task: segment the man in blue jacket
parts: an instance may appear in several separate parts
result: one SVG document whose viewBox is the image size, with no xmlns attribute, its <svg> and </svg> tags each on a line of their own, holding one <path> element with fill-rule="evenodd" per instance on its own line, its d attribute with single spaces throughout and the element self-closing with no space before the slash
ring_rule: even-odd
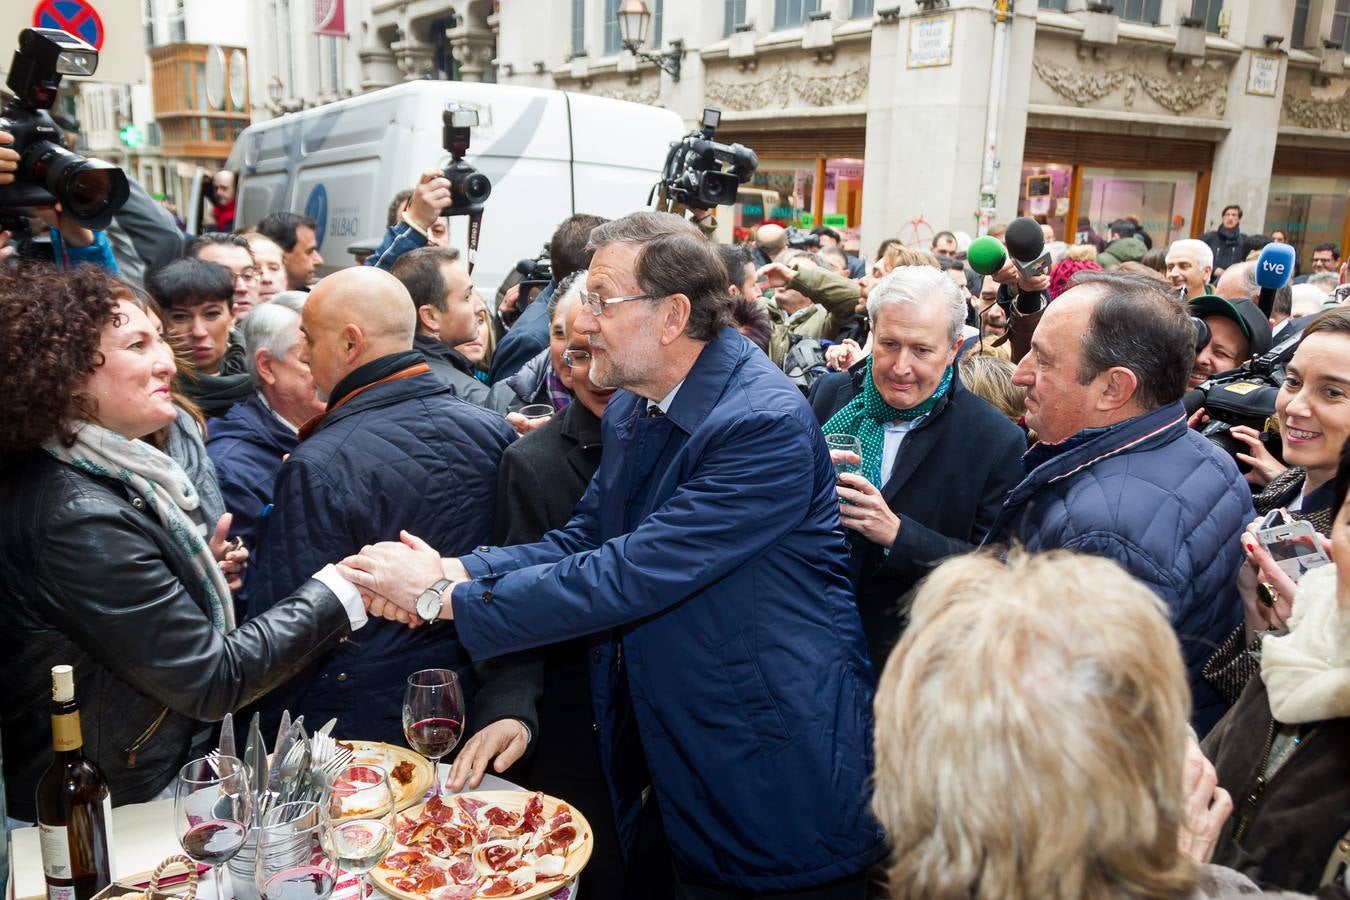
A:
<svg viewBox="0 0 1350 900">
<path fill-rule="evenodd" d="M 364 549 L 345 570 L 370 593 L 372 611 L 397 617 L 415 609 L 421 622 L 453 617 L 460 639 L 475 657 L 493 656 L 580 636 L 590 635 L 592 702 L 624 854 L 663 831 L 673 858 L 678 897 L 765 897 L 787 891 L 800 898 L 863 898 L 866 869 L 884 854 L 884 838 L 868 810 L 874 681 L 851 591 L 832 466 L 819 428 L 803 397 L 754 345 L 728 326 L 731 310 L 724 268 L 696 227 L 668 213 L 639 212 L 595 229 L 585 305 L 574 328 L 589 338 L 593 384 L 627 389 L 614 395 L 603 419 L 604 459 L 570 521 L 533 544 L 476 551 L 450 560 L 416 538 Z"/>
<path fill-rule="evenodd" d="M 497 464 L 514 435 L 501 416 L 455 398 L 412 348 L 416 314 L 407 290 L 390 274 L 374 267 L 354 267 L 321 280 L 304 304 L 301 326 L 305 339 L 301 361 L 307 364 L 327 411 L 300 429 L 299 443 L 277 476 L 271 513 L 261 522 L 260 542 L 245 593 L 250 614 L 263 612 L 295 590 L 310 560 L 339 560 L 372 541 L 397 539 L 400 528 L 418 528 L 443 546 L 466 552 L 492 535 Z M 451 629 L 411 631 L 387 622 L 328 653 L 316 669 L 284 689 L 271 704 L 319 723 L 337 716 L 336 734 L 367 740 L 402 742 L 401 710 L 406 676 L 420 668 L 453 668 L 459 673 L 470 698 L 476 686 L 466 653 Z M 484 726 L 502 713 L 486 709 L 481 697 L 470 720 Z"/>
<path fill-rule="evenodd" d="M 1190 428 L 1181 401 L 1194 360 L 1196 334 L 1184 308 L 1153 281 L 1134 276 L 1084 273 L 1046 309 L 1012 381 L 1026 388 L 1027 424 L 1041 439 L 1023 458 L 1026 477 L 1010 494 L 988 540 L 1020 544 L 1032 551 L 1061 548 L 1111 557 L 1151 587 L 1168 606 L 1191 677 L 1194 725 L 1203 736 L 1224 712 L 1223 700 L 1200 676 L 1204 664 L 1222 638 L 1242 619 L 1235 577 L 1244 559 L 1238 537 L 1254 516 L 1251 493 L 1233 461 Z M 1055 597 L 1047 596 L 1047 616 L 1053 618 Z"/>
</svg>

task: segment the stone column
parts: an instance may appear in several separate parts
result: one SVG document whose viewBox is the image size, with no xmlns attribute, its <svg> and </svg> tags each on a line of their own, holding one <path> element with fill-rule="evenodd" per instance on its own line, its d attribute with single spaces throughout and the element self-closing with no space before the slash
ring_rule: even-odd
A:
<svg viewBox="0 0 1350 900">
<path fill-rule="evenodd" d="M 1275 97 L 1247 94 L 1247 83 L 1253 52 L 1265 53 L 1263 34 L 1285 35 L 1285 47 L 1289 44 L 1288 33 L 1292 16 L 1291 3 L 1270 3 L 1264 0 L 1239 0 L 1232 12 L 1233 27 L 1228 38 L 1244 47 L 1230 74 L 1226 117 L 1232 128 L 1216 147 L 1205 219 L 1200 225 L 1202 233 L 1217 227 L 1223 206 L 1237 204 L 1244 210 L 1240 229 L 1245 233 L 1262 233 L 1269 195 L 1271 174 L 1280 121 L 1282 97 L 1288 72 L 1288 59 L 1282 59 Z"/>
<path fill-rule="evenodd" d="M 459 80 L 469 82 L 494 81 L 496 75 L 490 71 L 496 52 L 496 38 L 489 20 L 492 10 L 492 4 L 483 0 L 474 0 L 464 5 L 462 14 L 458 16 L 456 26 L 445 31 L 451 54 L 458 64 Z"/>
<path fill-rule="evenodd" d="M 401 80 L 402 75 L 392 50 L 381 41 L 377 31 L 371 27 L 371 22 L 363 22 L 361 26 L 362 32 L 362 45 L 358 51 L 361 76 L 360 85 L 363 92 L 390 86 Z"/>
<path fill-rule="evenodd" d="M 949 229 L 977 233 L 990 88 L 993 75 L 994 24 L 987 8 L 960 7 L 941 11 L 954 19 L 951 64 L 926 68 L 908 68 L 909 31 L 921 17 L 908 13 L 891 22 L 879 22 L 872 31 L 864 181 L 862 245 L 870 252 L 882 239 L 899 235 L 908 242 L 922 245 L 938 230 Z M 1009 36 L 1007 91 L 998 139 L 999 175 L 995 200 L 996 218 L 1006 222 L 1015 213 L 1024 138 L 1035 29 L 1035 4 L 1018 4 Z"/>
<path fill-rule="evenodd" d="M 435 49 L 432 45 L 413 40 L 404 40 L 392 42 L 391 47 L 398 69 L 402 72 L 403 81 L 411 81 L 423 79 L 435 71 Z"/>
</svg>

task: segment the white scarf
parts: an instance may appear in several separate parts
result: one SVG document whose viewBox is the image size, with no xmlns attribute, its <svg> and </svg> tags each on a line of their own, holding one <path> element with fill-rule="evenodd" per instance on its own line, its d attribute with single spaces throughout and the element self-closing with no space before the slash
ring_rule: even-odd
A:
<svg viewBox="0 0 1350 900">
<path fill-rule="evenodd" d="M 91 473 L 117 479 L 143 498 L 169 533 L 175 544 L 188 558 L 199 581 L 208 593 L 213 626 L 222 633 L 235 629 L 233 604 L 227 582 L 208 545 L 188 514 L 200 505 L 198 494 L 184 470 L 170 457 L 141 440 L 132 440 L 94 423 L 86 422 L 77 427 L 74 446 L 66 447 L 56 441 L 44 445 L 44 449 L 58 460 Z"/>
<path fill-rule="evenodd" d="M 1327 564 L 1306 572 L 1299 583 L 1287 635 L 1266 638 L 1262 646 L 1261 676 L 1266 686 L 1273 718 L 1283 724 L 1302 724 L 1350 716 L 1350 610 L 1341 610 L 1337 600 L 1337 570 L 1335 564 Z"/>
</svg>

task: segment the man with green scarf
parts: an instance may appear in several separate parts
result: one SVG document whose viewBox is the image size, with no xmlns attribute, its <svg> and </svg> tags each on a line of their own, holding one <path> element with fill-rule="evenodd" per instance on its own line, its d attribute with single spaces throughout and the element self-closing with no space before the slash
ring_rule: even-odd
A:
<svg viewBox="0 0 1350 900">
<path fill-rule="evenodd" d="M 873 354 L 849 370 L 822 378 L 812 404 L 826 434 L 853 434 L 861 444 L 861 454 L 834 452 L 835 462 L 857 465 L 862 472 L 838 475 L 841 518 L 851 546 L 851 573 L 873 663 L 881 666 L 902 632 L 901 599 L 939 560 L 977 547 L 1021 473 L 1020 458 L 1026 447 L 1025 434 L 992 406 L 961 387 L 955 363 L 961 344 L 966 305 L 958 287 L 939 270 L 925 265 L 896 268 L 870 291 L 867 308 L 873 335 Z"/>
</svg>

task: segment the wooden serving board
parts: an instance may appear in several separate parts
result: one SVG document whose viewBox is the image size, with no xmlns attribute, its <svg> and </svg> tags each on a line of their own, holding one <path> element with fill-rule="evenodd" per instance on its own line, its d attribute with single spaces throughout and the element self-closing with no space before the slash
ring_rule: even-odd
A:
<svg viewBox="0 0 1350 900">
<path fill-rule="evenodd" d="M 511 896 L 508 900 L 533 900 L 546 897 L 574 881 L 588 862 L 594 848 L 594 833 L 585 816 L 571 804 L 567 804 L 581 843 L 567 854 L 563 871 L 564 879 L 537 884 L 528 890 Z M 530 791 L 496 791 L 463 792 L 458 795 L 447 794 L 442 800 L 452 804 L 454 796 L 464 796 L 517 812 L 522 812 L 528 800 L 535 793 Z M 400 890 L 393 885 L 389 870 L 378 866 L 369 872 L 369 877 L 383 893 L 401 900 L 428 900 L 428 895 Z M 546 821 L 555 814 L 559 805 L 566 802 L 549 795 L 543 795 L 543 815 Z M 420 817 L 424 803 L 400 813 L 413 820 Z M 396 843 L 391 853 L 412 849 Z"/>
</svg>

